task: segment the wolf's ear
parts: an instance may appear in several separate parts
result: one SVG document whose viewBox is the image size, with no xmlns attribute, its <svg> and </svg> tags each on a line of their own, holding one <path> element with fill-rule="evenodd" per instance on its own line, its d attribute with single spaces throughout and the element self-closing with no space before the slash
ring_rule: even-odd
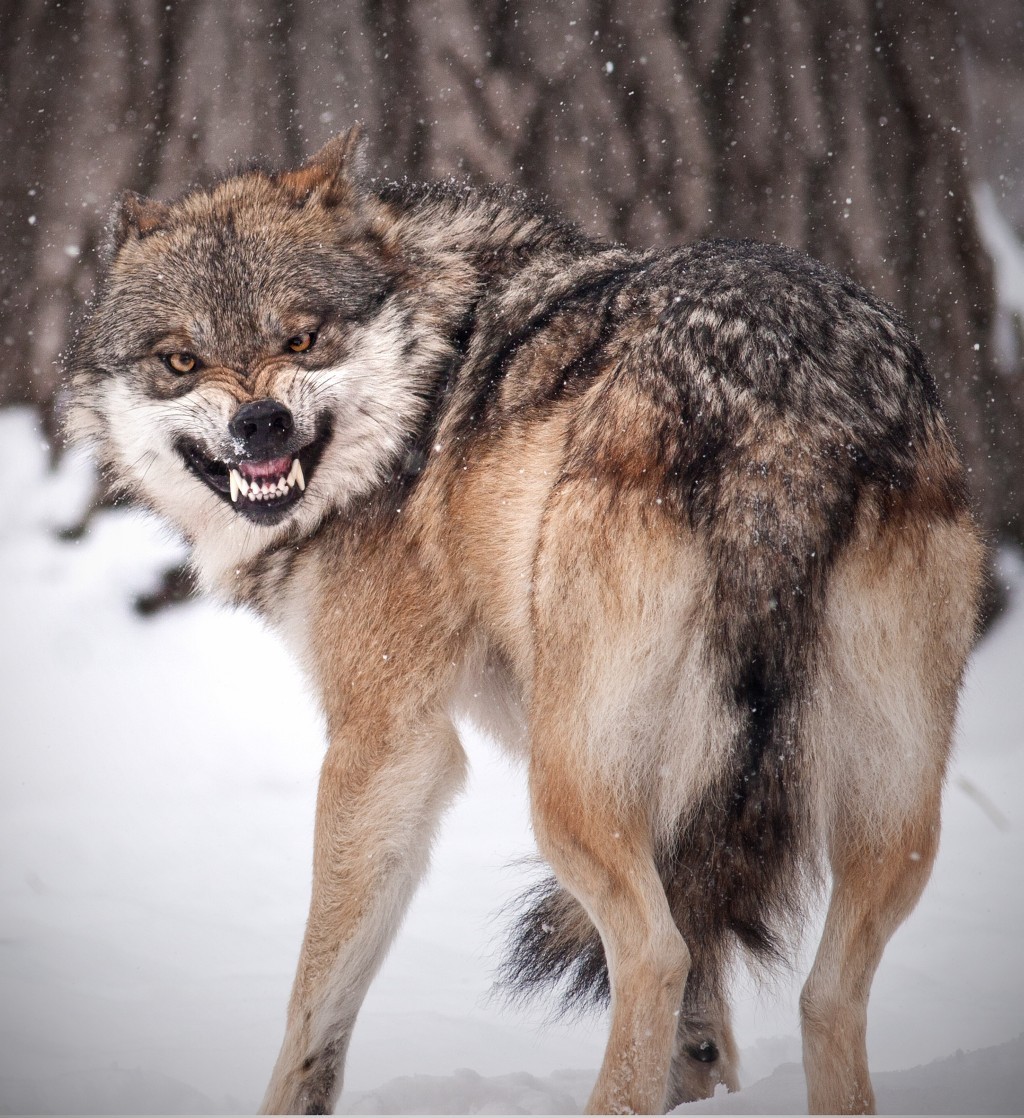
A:
<svg viewBox="0 0 1024 1118">
<path fill-rule="evenodd" d="M 346 132 L 333 137 L 313 156 L 307 162 L 306 167 L 316 167 L 334 176 L 343 176 L 358 185 L 364 180 L 366 173 L 366 161 L 367 139 L 361 124 L 357 123 Z"/>
<path fill-rule="evenodd" d="M 353 203 L 363 192 L 366 173 L 366 139 L 361 125 L 356 124 L 346 132 L 331 139 L 297 170 L 285 173 L 280 180 L 294 196 L 297 202 L 304 202 L 314 196 L 323 204 L 333 206 L 345 202 Z"/>
<path fill-rule="evenodd" d="M 130 237 L 141 238 L 153 232 L 165 224 L 169 217 L 169 207 L 158 201 L 146 198 L 129 189 L 121 193 L 115 206 L 110 226 L 110 252 L 116 252 Z"/>
</svg>

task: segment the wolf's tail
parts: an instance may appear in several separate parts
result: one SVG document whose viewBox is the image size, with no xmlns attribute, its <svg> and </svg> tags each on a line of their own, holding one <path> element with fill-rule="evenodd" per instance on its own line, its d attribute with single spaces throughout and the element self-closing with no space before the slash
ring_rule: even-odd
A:
<svg viewBox="0 0 1024 1118">
<path fill-rule="evenodd" d="M 855 487 L 823 494 L 818 481 L 808 490 L 817 465 L 809 464 L 805 476 L 780 455 L 731 476 L 699 533 L 706 542 L 714 583 L 708 589 L 704 630 L 710 639 L 707 668 L 732 730 L 722 771 L 698 804 L 682 805 L 676 830 L 655 854 L 674 920 L 691 950 L 692 966 L 686 997 L 698 997 L 701 983 L 718 984 L 722 964 L 738 945 L 755 961 L 770 963 L 781 959 L 813 859 L 800 772 L 800 702 L 813 662 L 828 569 L 852 522 Z M 608 976 L 600 937 L 580 904 L 550 877 L 520 899 L 525 910 L 514 930 L 499 981 L 515 997 L 559 985 L 565 1010 L 608 999 Z"/>
</svg>

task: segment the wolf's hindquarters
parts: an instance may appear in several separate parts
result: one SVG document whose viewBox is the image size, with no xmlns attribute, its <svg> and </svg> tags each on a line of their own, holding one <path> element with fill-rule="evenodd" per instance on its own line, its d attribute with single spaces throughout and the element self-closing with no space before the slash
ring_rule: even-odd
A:
<svg viewBox="0 0 1024 1118">
<path fill-rule="evenodd" d="M 534 569 L 535 674 L 531 705 L 531 791 L 538 842 L 562 885 L 585 911 L 588 921 L 557 890 L 545 892 L 525 922 L 508 974 L 525 985 L 568 974 L 576 996 L 606 984 L 613 1005 L 610 1041 L 589 1108 L 595 1112 L 648 1112 L 714 1088 L 717 1082 L 735 1085 L 735 1054 L 723 993 L 723 977 L 733 939 L 761 955 L 776 955 L 786 918 L 799 907 L 801 851 L 808 845 L 794 708 L 806 675 L 801 649 L 778 634 L 766 601 L 790 624 L 795 595 L 759 570 L 756 584 L 726 598 L 724 608 L 744 613 L 725 624 L 711 547 L 700 534 L 683 530 L 674 515 L 615 500 L 616 531 L 631 541 L 632 551 L 604 547 L 609 495 L 590 476 L 563 479 L 547 504 L 547 527 Z"/>
<path fill-rule="evenodd" d="M 810 1106 L 817 1111 L 864 1111 L 874 1107 L 863 1039 L 870 982 L 888 938 L 913 907 L 928 875 L 937 840 L 940 793 L 964 663 L 973 639 L 982 550 L 968 515 L 950 496 L 959 466 L 946 439 L 921 447 L 917 476 L 896 493 L 869 485 L 850 495 L 819 485 L 817 505 L 790 479 L 773 489 L 771 470 L 757 470 L 744 504 L 776 533 L 759 552 L 741 539 L 742 518 L 725 514 L 711 532 L 687 532 L 654 514 L 616 508 L 619 526 L 638 547 L 630 556 L 609 554 L 601 545 L 603 501 L 593 485 L 566 478 L 550 503 L 548 525 L 560 518 L 559 536 L 542 540 L 535 585 L 536 674 L 531 717 L 531 782 L 538 839 L 560 882 L 535 893 L 504 974 L 522 990 L 565 980 L 570 1001 L 611 993 L 612 1034 L 591 1107 L 650 1107 L 711 1091 L 716 1080 L 687 1073 L 704 1052 L 718 1059 L 718 1082 L 735 1083 L 723 988 L 736 946 L 768 962 L 787 952 L 806 904 L 806 886 L 823 860 L 835 879 L 824 939 L 802 999 Z M 665 992 L 675 996 L 681 1041 L 670 1056 L 664 1019 Z M 833 509 L 819 503 L 822 489 L 839 497 Z"/>
<path fill-rule="evenodd" d="M 596 486 L 592 473 L 564 480 L 549 505 L 547 524 L 559 526 L 541 546 L 537 585 L 538 693 L 545 694 L 545 667 L 564 676 L 566 661 L 582 647 L 591 663 L 578 666 L 581 694 L 565 696 L 567 706 L 583 703 L 579 767 L 608 783 L 623 802 L 635 799 L 646 820 L 653 860 L 674 922 L 691 953 L 691 1016 L 725 1020 L 727 1014 L 698 1008 L 722 1005 L 723 973 L 737 944 L 764 961 L 778 958 L 801 905 L 803 876 L 815 853 L 800 743 L 800 719 L 817 650 L 828 570 L 849 533 L 853 495 L 817 481 L 818 462 L 802 464 L 778 434 L 720 484 L 711 515 L 696 516 L 678 492 L 674 501 L 642 503 Z M 552 884 L 535 891 L 504 971 L 509 985 L 522 991 L 563 981 L 568 1003 L 605 997 L 609 990 L 602 942 L 571 900 Z M 609 553 L 605 540 L 609 506 L 615 508 L 615 534 L 632 546 Z M 620 381 L 602 396 L 628 396 L 632 387 Z M 720 1049 L 729 1048 L 723 1025 Z M 547 648 L 565 648 L 560 659 Z M 836 507 L 820 511 L 828 497 Z"/>
</svg>

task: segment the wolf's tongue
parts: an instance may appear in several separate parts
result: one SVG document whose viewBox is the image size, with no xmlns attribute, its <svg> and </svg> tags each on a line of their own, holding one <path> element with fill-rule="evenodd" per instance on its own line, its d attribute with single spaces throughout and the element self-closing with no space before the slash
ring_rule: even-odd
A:
<svg viewBox="0 0 1024 1118">
<path fill-rule="evenodd" d="M 238 466 L 239 473 L 247 480 L 258 480 L 268 478 L 275 480 L 288 474 L 291 466 L 292 460 L 289 456 L 262 461 L 241 461 Z"/>
</svg>

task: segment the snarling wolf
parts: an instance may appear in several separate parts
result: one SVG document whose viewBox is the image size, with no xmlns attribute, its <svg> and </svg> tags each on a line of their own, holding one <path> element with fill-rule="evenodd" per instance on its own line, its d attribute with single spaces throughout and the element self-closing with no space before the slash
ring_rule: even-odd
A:
<svg viewBox="0 0 1024 1118">
<path fill-rule="evenodd" d="M 519 991 L 558 983 L 569 1000 L 610 997 L 610 1037 L 588 1111 L 653 1113 L 738 1083 L 726 985 L 738 957 L 769 962 L 787 951 L 816 882 L 832 882 L 823 937 L 800 1000 L 810 1109 L 854 1113 L 874 1108 L 864 1043 L 868 989 L 888 938 L 917 902 L 936 853 L 942 785 L 964 665 L 975 631 L 983 550 L 966 503 L 964 473 L 919 348 L 893 310 L 829 268 L 783 247 L 721 241 L 640 253 L 594 241 L 511 191 L 371 180 L 354 130 L 291 171 L 250 170 L 166 204 L 125 194 L 115 214 L 103 282 L 69 356 L 69 432 L 91 443 L 113 485 L 165 515 L 188 537 L 200 582 L 218 595 L 253 607 L 281 631 L 316 684 L 331 736 L 318 789 L 312 902 L 281 1050 L 263 1105 L 267 1112 L 326 1112 L 335 1104 L 354 1018 L 426 865 L 438 818 L 463 781 L 465 759 L 451 718 L 466 709 L 526 760 L 536 840 L 555 877 L 534 890 L 503 974 Z"/>
</svg>

